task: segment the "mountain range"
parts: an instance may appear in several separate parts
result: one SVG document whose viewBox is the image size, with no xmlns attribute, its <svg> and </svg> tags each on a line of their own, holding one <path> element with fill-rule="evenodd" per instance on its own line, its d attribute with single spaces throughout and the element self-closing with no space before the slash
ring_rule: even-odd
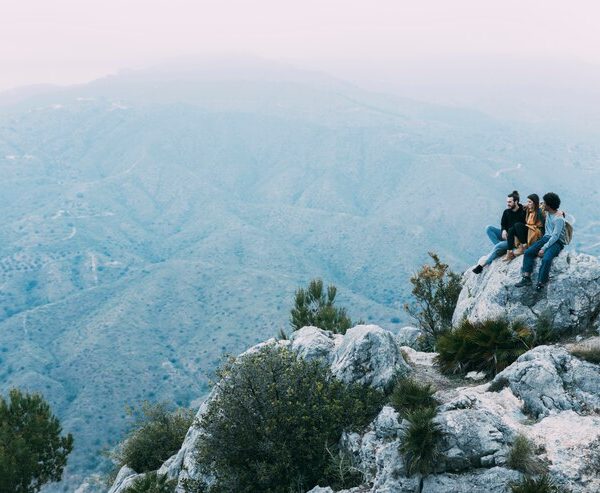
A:
<svg viewBox="0 0 600 493">
<path fill-rule="evenodd" d="M 327 76 L 263 61 L 225 60 L 190 66 L 172 65 L 122 73 L 79 86 L 47 87 L 0 99 L 0 390 L 15 386 L 42 392 L 75 440 L 68 477 L 76 478 L 107 467 L 100 451 L 119 442 L 128 423 L 124 407 L 152 399 L 192 407 L 208 390 L 212 372 L 226 353 L 235 353 L 288 327 L 294 291 L 316 276 L 339 286 L 338 304 L 348 307 L 350 316 L 393 330 L 411 322 L 401 307 L 410 297 L 410 276 L 427 258 L 427 251 L 435 251 L 458 272 L 465 269 L 489 249 L 484 226 L 499 222 L 506 195 L 516 188 L 524 195 L 556 190 L 563 199 L 563 208 L 575 217 L 575 237 L 570 249 L 598 255 L 600 227 L 596 211 L 600 181 L 600 146 L 592 136 L 557 130 L 557 125 L 529 124 L 495 118 L 473 109 L 441 106 L 372 93 Z"/>
</svg>

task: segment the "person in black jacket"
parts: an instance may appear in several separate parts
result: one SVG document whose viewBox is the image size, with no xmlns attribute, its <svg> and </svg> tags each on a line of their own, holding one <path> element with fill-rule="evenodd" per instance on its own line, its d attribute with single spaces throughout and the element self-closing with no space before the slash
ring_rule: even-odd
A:
<svg viewBox="0 0 600 493">
<path fill-rule="evenodd" d="M 490 240 L 494 246 L 492 250 L 485 260 L 471 270 L 476 274 L 480 274 L 485 266 L 490 264 L 498 257 L 502 256 L 507 251 L 508 247 L 507 239 L 508 235 L 508 230 L 516 224 L 525 222 L 526 212 L 520 203 L 520 197 L 518 191 L 514 191 L 507 195 L 506 206 L 501 218 L 501 229 L 491 225 L 486 228 L 486 232 Z"/>
</svg>

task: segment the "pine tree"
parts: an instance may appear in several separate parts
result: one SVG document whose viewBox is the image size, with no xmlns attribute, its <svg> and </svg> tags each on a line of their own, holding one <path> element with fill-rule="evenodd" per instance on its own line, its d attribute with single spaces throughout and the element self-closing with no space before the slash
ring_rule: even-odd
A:
<svg viewBox="0 0 600 493">
<path fill-rule="evenodd" d="M 290 322 L 293 329 L 297 330 L 305 326 L 314 326 L 337 333 L 343 334 L 353 325 L 351 320 L 347 315 L 346 309 L 342 308 L 337 308 L 334 306 L 337 289 L 334 285 L 329 285 L 325 294 L 323 283 L 322 279 L 314 279 L 309 284 L 307 289 L 300 288 L 296 291 L 295 298 L 295 306 L 291 311 L 291 317 Z"/>
<path fill-rule="evenodd" d="M 16 388 L 9 391 L 9 401 L 0 396 L 0 491 L 18 493 L 33 493 L 39 491 L 46 482 L 60 481 L 67 462 L 67 458 L 73 447 L 73 438 L 71 434 L 61 436 L 62 429 L 59 420 L 52 413 L 48 404 L 41 395 L 23 393 Z"/>
</svg>

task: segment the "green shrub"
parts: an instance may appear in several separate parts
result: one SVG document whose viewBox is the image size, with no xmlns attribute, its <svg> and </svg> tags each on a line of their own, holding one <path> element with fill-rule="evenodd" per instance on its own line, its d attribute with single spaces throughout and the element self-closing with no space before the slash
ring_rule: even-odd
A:
<svg viewBox="0 0 600 493">
<path fill-rule="evenodd" d="M 552 479 L 547 475 L 543 475 L 538 478 L 534 478 L 526 476 L 519 483 L 511 484 L 511 493 L 560 493 L 561 491 Z"/>
<path fill-rule="evenodd" d="M 131 409 L 127 411 L 134 419 L 134 424 L 132 429 L 113 455 L 117 468 L 127 465 L 137 472 L 141 473 L 155 470 L 159 468 L 163 462 L 174 454 L 180 449 L 186 434 L 194 419 L 194 411 L 180 409 L 171 412 L 165 403 L 154 403 L 144 402 L 140 409 Z"/>
<path fill-rule="evenodd" d="M 452 374 L 473 371 L 483 371 L 489 376 L 495 375 L 509 365 L 530 348 L 532 333 L 525 325 L 518 321 L 511 323 L 502 318 L 473 323 L 464 319 L 455 330 L 443 334 L 438 338 L 437 345 L 438 354 L 435 359 L 437 365 L 442 372 Z"/>
<path fill-rule="evenodd" d="M 176 486 L 176 480 L 168 480 L 166 475 L 158 475 L 156 471 L 154 471 L 146 474 L 142 477 L 135 480 L 132 485 L 125 489 L 123 493 L 174 493 Z"/>
<path fill-rule="evenodd" d="M 531 339 L 529 342 L 530 347 L 557 343 L 556 342 L 560 339 L 560 334 L 554 325 L 554 323 L 551 317 L 547 315 L 541 315 L 536 321 Z"/>
<path fill-rule="evenodd" d="M 330 458 L 326 447 L 337 444 L 343 430 L 363 429 L 383 407 L 384 395 L 374 390 L 357 385 L 347 385 L 333 378 L 328 368 L 317 361 L 308 361 L 281 347 L 267 346 L 227 364 L 218 371 L 220 379 L 216 396 L 199 423 L 206 432 L 204 439 L 199 442 L 196 458 L 206 472 L 216 478 L 210 492 L 269 492 L 306 491 L 323 479 Z"/>
<path fill-rule="evenodd" d="M 576 357 L 595 364 L 600 364 L 600 344 L 589 344 L 575 347 L 570 350 L 571 354 Z"/>
<path fill-rule="evenodd" d="M 8 402 L 0 395 L 0 491 L 15 493 L 30 493 L 39 491 L 45 483 L 61 481 L 63 471 L 73 447 L 73 438 L 71 434 L 61 436 L 62 429 L 59 420 L 52 413 L 48 404 L 41 395 L 24 393 L 17 389 L 9 390 Z"/>
<path fill-rule="evenodd" d="M 360 485 L 365 482 L 365 475 L 363 471 L 356 466 L 352 456 L 345 451 L 338 448 L 331 450 L 328 446 L 326 449 L 329 456 L 328 462 L 324 471 L 324 480 L 318 482 L 321 484 L 326 484 L 331 487 L 334 491 L 352 488 Z"/>
<path fill-rule="evenodd" d="M 536 456 L 534 447 L 530 440 L 523 435 L 518 435 L 512 445 L 508 456 L 507 463 L 510 468 L 529 474 L 541 474 L 547 471 L 543 462 Z"/>
<path fill-rule="evenodd" d="M 426 264 L 409 279 L 412 285 L 412 294 L 415 300 L 412 304 L 405 304 L 404 308 L 417 322 L 426 337 L 425 345 L 434 347 L 438 336 L 452 329 L 452 318 L 461 289 L 461 279 L 459 275 L 450 270 L 448 265 L 441 262 L 437 254 L 429 251 L 429 255 L 434 262 L 433 266 Z"/>
<path fill-rule="evenodd" d="M 432 397 L 436 390 L 429 384 L 422 384 L 409 377 L 398 378 L 395 384 L 392 392 L 390 396 L 390 403 L 403 418 L 409 413 L 421 408 L 431 407 L 435 408 L 439 403 Z"/>
<path fill-rule="evenodd" d="M 441 442 L 443 435 L 441 428 L 434 420 L 437 414 L 435 408 L 428 407 L 426 408 L 418 409 L 407 414 L 406 418 L 410 423 L 407 429 L 403 433 L 400 451 L 404 456 L 408 475 L 416 474 L 426 475 L 433 471 L 435 465 L 441 454 Z"/>
<path fill-rule="evenodd" d="M 310 282 L 307 289 L 297 289 L 295 296 L 295 305 L 291 312 L 290 322 L 293 330 L 297 330 L 305 326 L 313 326 L 336 333 L 344 334 L 353 324 L 351 320 L 348 316 L 345 308 L 339 308 L 334 306 L 337 289 L 334 285 L 330 285 L 325 293 L 322 279 L 315 279 Z"/>
</svg>

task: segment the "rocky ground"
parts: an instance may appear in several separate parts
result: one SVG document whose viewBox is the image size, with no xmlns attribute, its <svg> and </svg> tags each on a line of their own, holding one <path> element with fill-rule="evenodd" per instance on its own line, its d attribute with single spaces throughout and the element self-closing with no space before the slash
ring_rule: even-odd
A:
<svg viewBox="0 0 600 493">
<path fill-rule="evenodd" d="M 482 375 L 468 373 L 467 378 L 450 377 L 440 374 L 434 365 L 435 354 L 417 351 L 407 345 L 416 340 L 418 333 L 412 328 L 394 334 L 374 325 L 361 325 L 348 330 L 345 335 L 333 334 L 314 327 L 305 327 L 293 334 L 289 340 L 271 340 L 248 350 L 253 351 L 265 344 L 276 344 L 289 347 L 304 358 L 319 359 L 328 364 L 336 377 L 346 382 L 358 382 L 378 388 L 388 387 L 396 375 L 410 375 L 418 380 L 432 383 L 437 390 L 435 396 L 440 403 L 436 420 L 443 431 L 442 455 L 434 471 L 423 479 L 422 493 L 505 493 L 510 491 L 509 485 L 523 477 L 522 473 L 509 467 L 508 456 L 518 436 L 523 434 L 533 445 L 537 461 L 545 467 L 554 481 L 565 491 L 576 493 L 594 493 L 600 491 L 600 365 L 585 361 L 570 353 L 577 348 L 598 344 L 600 340 L 596 332 L 600 310 L 599 261 L 582 255 L 562 258 L 557 266 L 551 287 L 564 298 L 537 298 L 530 303 L 533 293 L 513 295 L 505 286 L 519 275 L 514 267 L 497 264 L 480 278 L 467 274 L 455 318 L 482 318 L 485 306 L 493 314 L 534 321 L 538 314 L 549 308 L 573 339 L 567 342 L 533 348 L 489 381 L 481 380 Z M 407 474 L 405 463 L 399 449 L 407 423 L 391 406 L 385 406 L 363 433 L 346 433 L 340 444 L 364 475 L 364 484 L 343 493 L 411 493 L 416 490 L 419 478 Z M 194 445 L 202 436 L 202 430 L 191 427 L 180 451 L 163 465 L 158 472 L 179 480 L 178 493 L 183 493 L 182 479 L 198 478 L 201 474 L 193 458 Z M 121 493 L 138 475 L 124 466 L 109 493 Z M 583 300 L 571 299 L 566 286 L 572 286 Z M 316 487 L 309 493 L 332 493 L 330 487 Z M 206 402 L 197 413 L 203 414 Z"/>
</svg>

